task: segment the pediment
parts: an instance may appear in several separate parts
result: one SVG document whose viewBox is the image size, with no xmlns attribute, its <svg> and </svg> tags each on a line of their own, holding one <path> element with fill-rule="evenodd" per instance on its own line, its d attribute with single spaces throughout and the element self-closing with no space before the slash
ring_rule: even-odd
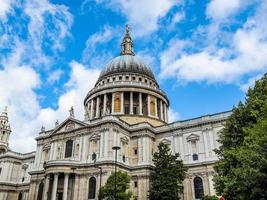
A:
<svg viewBox="0 0 267 200">
<path fill-rule="evenodd" d="M 60 124 L 53 130 L 52 134 L 56 133 L 69 131 L 82 127 L 86 126 L 87 124 L 83 122 L 78 120 L 71 117 L 70 117 L 65 120 L 65 121 Z"/>
<path fill-rule="evenodd" d="M 190 135 L 186 138 L 188 142 L 189 141 L 195 141 L 199 140 L 199 138 L 200 136 L 196 134 L 192 134 Z"/>
</svg>

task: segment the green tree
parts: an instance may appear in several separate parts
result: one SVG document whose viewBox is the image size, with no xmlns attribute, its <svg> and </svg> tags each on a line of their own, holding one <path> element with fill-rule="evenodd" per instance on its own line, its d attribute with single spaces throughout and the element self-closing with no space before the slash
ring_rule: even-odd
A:
<svg viewBox="0 0 267 200">
<path fill-rule="evenodd" d="M 130 178 L 126 172 L 118 171 L 116 175 L 117 175 L 117 179 L 116 200 L 130 200 L 132 195 L 131 191 L 129 191 L 129 188 Z M 114 199 L 114 194 L 115 178 L 115 173 L 113 172 L 109 177 L 104 187 L 101 188 L 101 193 L 98 195 L 100 196 L 102 200 L 104 198 L 110 200 Z"/>
<path fill-rule="evenodd" d="M 200 199 L 203 200 L 218 200 L 218 197 L 214 196 L 216 195 L 211 196 L 205 195 L 207 196 L 204 196 Z"/>
<path fill-rule="evenodd" d="M 260 134 L 256 134 L 257 130 L 261 127 L 263 133 L 265 128 L 261 125 L 266 118 L 267 108 L 267 75 L 265 74 L 261 79 L 255 82 L 254 88 L 249 89 L 244 103 L 241 103 L 234 109 L 232 114 L 227 121 L 224 129 L 219 138 L 221 145 L 219 149 L 215 151 L 219 157 L 219 161 L 215 164 L 215 170 L 218 174 L 214 177 L 215 187 L 218 194 L 222 194 L 228 200 L 246 200 L 261 199 L 262 187 L 266 188 L 266 183 L 260 179 L 265 175 L 261 173 L 264 168 L 262 165 L 267 158 L 267 157 L 260 159 L 256 156 L 264 155 L 260 148 L 255 148 L 265 139 Z M 267 199 L 266 195 L 263 199 Z"/>
<path fill-rule="evenodd" d="M 184 165 L 182 160 L 179 158 L 179 154 L 172 155 L 172 154 L 168 145 L 164 143 L 160 143 L 158 147 L 158 152 L 153 154 L 153 161 L 155 166 L 153 168 L 150 175 L 150 199 L 155 200 L 176 200 L 180 199 L 179 196 L 182 193 L 183 187 L 182 183 L 185 178 L 187 169 Z"/>
</svg>

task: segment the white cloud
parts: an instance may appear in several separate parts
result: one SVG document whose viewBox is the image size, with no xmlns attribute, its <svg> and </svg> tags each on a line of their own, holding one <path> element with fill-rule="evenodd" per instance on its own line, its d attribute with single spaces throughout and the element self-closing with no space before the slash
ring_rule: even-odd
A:
<svg viewBox="0 0 267 200">
<path fill-rule="evenodd" d="M 51 3 L 45 0 L 29 0 L 21 2 L 17 2 L 13 5 L 10 1 L 2 0 L 0 7 L 1 17 L 8 17 L 7 13 L 11 12 L 15 5 L 17 10 L 19 10 L 24 14 L 21 16 L 28 16 L 27 20 L 23 21 L 20 17 L 15 19 L 19 20 L 9 24 L 4 21 L 1 22 L 2 31 L 0 35 L 0 41 L 5 43 L 0 45 L 0 48 L 8 48 L 11 53 L 0 53 L 0 109 L 7 105 L 9 108 L 9 115 L 12 131 L 10 141 L 10 145 L 13 150 L 24 152 L 35 150 L 36 147 L 34 138 L 36 137 L 42 124 L 46 125 L 54 119 L 62 119 L 59 111 L 55 111 L 50 108 L 42 109 L 39 101 L 39 97 L 36 93 L 36 89 L 40 87 L 42 83 L 39 75 L 36 70 L 40 68 L 41 64 L 46 64 L 46 68 L 51 63 L 51 59 L 44 51 L 49 44 L 55 53 L 64 48 L 64 39 L 70 35 L 69 31 L 72 23 L 72 15 L 68 12 L 68 8 L 64 6 Z M 59 77 L 59 72 L 51 75 L 50 80 L 55 80 Z M 26 38 L 20 38 L 18 32 L 22 30 Z M 8 6 L 1 7 L 5 3 L 9 3 Z M 67 93 L 72 87 L 67 87 Z M 5 8 L 5 16 L 3 14 Z M 25 31 L 25 26 L 28 29 Z"/>
<path fill-rule="evenodd" d="M 176 13 L 175 13 L 171 20 L 171 22 L 169 26 L 170 28 L 174 28 L 174 26 L 185 18 L 185 14 L 182 12 L 178 12 Z"/>
<path fill-rule="evenodd" d="M 67 36 L 71 36 L 69 30 L 73 22 L 73 18 L 66 6 L 62 5 L 53 4 L 46 0 L 27 0 L 23 6 L 25 13 L 30 19 L 28 27 L 29 34 L 32 40 L 33 44 L 33 48 L 36 50 L 40 50 L 44 42 L 43 39 L 44 38 L 52 42 L 52 46 L 54 50 L 60 50 L 64 49 L 64 45 L 62 45 L 62 40 Z M 47 19 L 46 16 L 50 16 Z"/>
<path fill-rule="evenodd" d="M 38 74 L 31 68 L 27 66 L 13 66 L 8 65 L 4 70 L 0 70 L 0 101 L 1 103 L 0 108 L 3 108 L 6 104 L 9 108 L 9 115 L 12 131 L 10 141 L 11 148 L 20 152 L 26 152 L 35 150 L 36 146 L 34 138 L 37 136 L 41 126 L 44 125 L 48 129 L 53 128 L 56 120 L 62 121 L 65 120 L 68 115 L 68 111 L 72 105 L 75 111 L 75 117 L 81 120 L 84 120 L 84 112 L 83 101 L 88 91 L 92 89 L 99 75 L 100 71 L 95 69 L 88 69 L 83 65 L 74 61 L 73 60 L 70 64 L 71 69 L 70 78 L 65 85 L 67 91 L 61 95 L 57 103 L 57 109 L 47 108 L 41 108 L 41 107 L 38 101 L 38 97 L 34 90 L 40 86 L 40 80 Z"/>
<path fill-rule="evenodd" d="M 103 30 L 92 35 L 87 39 L 86 44 L 86 49 L 88 49 L 89 51 L 90 47 L 92 51 L 96 46 L 98 44 L 105 43 L 109 41 L 113 38 L 115 37 L 117 31 L 116 30 L 116 29 L 106 25 L 106 26 L 103 27 Z"/>
<path fill-rule="evenodd" d="M 6 20 L 6 17 L 7 15 L 12 9 L 13 0 L 0 0 L 0 20 Z"/>
<path fill-rule="evenodd" d="M 21 52 L 24 47 L 19 44 L 13 52 L 9 59 L 2 63 L 5 67 L 0 71 L 0 97 L 1 107 L 8 106 L 9 108 L 9 114 L 12 131 L 10 142 L 10 146 L 25 151 L 32 150 L 35 145 L 34 138 L 32 126 L 32 120 L 36 117 L 36 112 L 40 109 L 36 94 L 35 94 L 34 90 L 40 86 L 40 79 L 37 73 L 30 66 L 24 65 L 20 65 L 20 57 L 22 56 Z M 32 142 L 25 146 L 26 143 L 23 141 L 30 141 Z"/>
<path fill-rule="evenodd" d="M 218 82 L 229 83 L 238 83 L 243 76 L 253 73 L 258 73 L 266 71 L 267 67 L 267 39 L 266 41 L 267 33 L 267 1 L 263 1 L 259 6 L 254 16 L 248 18 L 244 25 L 235 32 L 231 33 L 231 37 L 227 42 L 228 46 L 222 47 L 214 45 L 212 41 L 201 49 L 194 52 L 195 51 L 186 51 L 191 48 L 194 41 L 182 41 L 178 39 L 171 41 L 167 49 L 163 51 L 160 57 L 161 63 L 161 77 L 165 78 L 168 77 L 175 77 L 179 80 L 182 80 L 187 82 L 192 81 L 204 81 L 210 83 Z M 196 46 L 199 41 L 199 37 L 195 42 Z M 220 37 L 218 32 L 216 40 Z"/>
<path fill-rule="evenodd" d="M 104 67 L 102 66 L 113 57 L 112 55 L 114 50 L 111 48 L 99 48 L 101 49 L 97 48 L 102 46 L 100 45 L 105 45 L 112 40 L 117 39 L 121 36 L 119 29 L 119 28 L 106 25 L 105 25 L 102 30 L 93 34 L 88 38 L 86 42 L 86 46 L 82 53 L 83 57 L 83 62 L 88 64 L 90 67 L 99 68 Z"/>
<path fill-rule="evenodd" d="M 70 62 L 71 70 L 71 77 L 69 81 L 67 82 L 65 86 L 66 86 L 68 91 L 60 97 L 58 103 L 59 109 L 64 110 L 69 109 L 72 105 L 75 109 L 77 114 L 76 117 L 83 119 L 84 118 L 84 114 L 83 101 L 87 93 L 88 92 L 92 89 L 97 80 L 99 76 L 100 72 L 98 69 L 87 68 L 83 65 L 75 61 Z"/>
<path fill-rule="evenodd" d="M 168 119 L 169 123 L 171 123 L 176 121 L 180 119 L 180 114 L 174 110 L 170 108 L 169 107 L 168 115 Z"/>
<path fill-rule="evenodd" d="M 118 0 L 106 1 L 96 1 L 96 3 L 106 3 L 110 7 L 116 11 L 125 15 L 129 24 L 134 30 L 135 36 L 142 36 L 147 35 L 157 30 L 159 26 L 159 20 L 167 15 L 171 8 L 175 6 L 179 6 L 181 4 L 181 0 L 145 0 L 147 1 L 141 0 Z"/>
<path fill-rule="evenodd" d="M 64 72 L 60 69 L 58 69 L 54 71 L 49 73 L 49 75 L 47 79 L 47 81 L 50 83 L 48 84 L 52 84 L 56 82 L 60 79 Z"/>
<path fill-rule="evenodd" d="M 261 77 L 262 79 L 263 74 L 259 74 L 259 75 L 253 77 L 249 79 L 248 80 L 246 83 L 240 85 L 240 89 L 245 93 L 247 93 L 248 89 L 254 87 L 255 83 L 255 81 L 260 79 Z"/>
<path fill-rule="evenodd" d="M 53 128 L 54 123 L 56 120 L 63 121 L 68 115 L 69 110 L 73 105 L 75 112 L 75 117 L 83 121 L 85 112 L 84 113 L 83 101 L 87 93 L 91 89 L 92 89 L 95 83 L 98 78 L 100 71 L 96 69 L 89 68 L 73 60 L 70 64 L 71 69 L 70 78 L 65 85 L 67 91 L 61 95 L 58 100 L 57 104 L 58 108 L 57 109 L 47 108 L 41 109 L 37 117 L 37 122 L 40 126 L 43 125 L 47 128 Z"/>
<path fill-rule="evenodd" d="M 218 0 L 213 0 L 208 4 L 206 14 L 214 19 L 219 20 L 217 19 L 222 19 L 226 18 L 230 15 L 231 15 L 237 11 L 238 11 L 241 6 L 241 4 L 242 0 L 230 0 L 226 1 Z"/>
</svg>

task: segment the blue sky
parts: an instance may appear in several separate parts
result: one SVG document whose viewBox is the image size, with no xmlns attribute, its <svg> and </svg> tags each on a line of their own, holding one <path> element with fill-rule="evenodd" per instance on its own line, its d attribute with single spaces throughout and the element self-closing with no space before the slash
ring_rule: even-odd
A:
<svg viewBox="0 0 267 200">
<path fill-rule="evenodd" d="M 78 1 L 54 0 L 0 0 L 0 108 L 9 107 L 9 115 L 12 128 L 12 132 L 10 144 L 13 149 L 24 152 L 34 150 L 36 145 L 34 140 L 43 124 L 48 129 L 53 127 L 56 120 L 63 121 L 68 115 L 68 110 L 74 105 L 76 118 L 83 119 L 83 100 L 86 94 L 93 86 L 101 70 L 109 60 L 119 55 L 125 24 L 129 24 L 134 42 L 135 53 L 151 66 L 161 87 L 167 94 L 171 102 L 170 115 L 171 120 L 181 120 L 229 110 L 240 101 L 244 101 L 246 89 L 250 86 L 266 72 L 267 66 L 267 0 L 233 0 L 229 1 L 215 0 L 109 0 L 82 0 Z"/>
</svg>

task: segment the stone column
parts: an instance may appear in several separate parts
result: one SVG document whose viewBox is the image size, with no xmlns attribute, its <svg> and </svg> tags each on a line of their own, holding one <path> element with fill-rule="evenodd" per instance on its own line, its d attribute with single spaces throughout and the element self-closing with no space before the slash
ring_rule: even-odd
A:
<svg viewBox="0 0 267 200">
<path fill-rule="evenodd" d="M 88 102 L 86 106 L 87 113 L 86 111 L 87 115 L 87 120 L 90 120 L 90 113 L 91 115 L 90 110 L 90 102 Z"/>
<path fill-rule="evenodd" d="M 133 92 L 130 92 L 130 114 L 133 114 Z"/>
<path fill-rule="evenodd" d="M 67 200 L 68 187 L 69 173 L 65 173 L 64 176 L 64 183 L 63 196 L 63 200 Z"/>
<path fill-rule="evenodd" d="M 142 108 L 142 93 L 139 93 L 139 115 L 143 115 Z"/>
<path fill-rule="evenodd" d="M 158 114 L 157 103 L 157 99 L 158 98 L 154 97 L 155 101 L 155 117 L 158 118 Z"/>
<path fill-rule="evenodd" d="M 45 178 L 45 182 L 42 198 L 42 200 L 47 200 L 48 196 L 47 198 L 48 195 L 46 194 L 48 194 L 49 184 L 50 175 L 48 173 Z"/>
<path fill-rule="evenodd" d="M 51 200 L 56 200 L 57 189 L 58 183 L 58 175 L 60 175 L 56 173 L 54 174 L 53 187 L 52 192 L 52 196 Z"/>
<path fill-rule="evenodd" d="M 32 182 L 30 183 L 29 194 L 29 199 L 35 199 L 35 198 L 37 191 L 36 192 L 37 188 L 37 183 L 36 182 Z M 6 199 L 5 197 L 4 199 Z"/>
<path fill-rule="evenodd" d="M 168 109 L 169 109 L 166 105 L 166 122 L 168 122 Z"/>
<path fill-rule="evenodd" d="M 163 104 L 164 106 L 164 118 L 167 123 L 167 107 L 165 103 Z"/>
<path fill-rule="evenodd" d="M 147 113 L 148 111 L 148 116 L 151 116 L 150 109 L 150 95 L 147 95 L 147 110 L 148 108 Z"/>
<path fill-rule="evenodd" d="M 107 94 L 104 94 L 103 108 L 103 116 L 107 115 L 106 114 L 106 110 L 107 98 Z"/>
<path fill-rule="evenodd" d="M 91 108 L 90 119 L 93 119 L 94 115 L 93 117 L 94 111 L 94 99 L 91 99 Z"/>
<path fill-rule="evenodd" d="M 121 92 L 121 113 L 124 114 L 124 92 Z"/>
<path fill-rule="evenodd" d="M 100 103 L 100 98 L 98 95 L 96 103 L 96 118 L 99 118 L 99 115 L 100 111 L 99 113 L 100 109 L 99 107 Z"/>
<path fill-rule="evenodd" d="M 160 100 L 160 119 L 163 120 L 163 107 L 162 100 Z"/>
<path fill-rule="evenodd" d="M 77 174 L 75 174 L 74 188 L 73 192 L 74 191 L 73 195 L 73 199 L 80 199 L 78 198 L 79 194 L 79 185 L 80 187 L 79 182 L 79 175 Z"/>
<path fill-rule="evenodd" d="M 113 115 L 114 111 L 114 105 L 115 93 L 112 93 L 112 107 L 111 105 L 112 109 L 111 107 L 111 112 Z"/>
</svg>

